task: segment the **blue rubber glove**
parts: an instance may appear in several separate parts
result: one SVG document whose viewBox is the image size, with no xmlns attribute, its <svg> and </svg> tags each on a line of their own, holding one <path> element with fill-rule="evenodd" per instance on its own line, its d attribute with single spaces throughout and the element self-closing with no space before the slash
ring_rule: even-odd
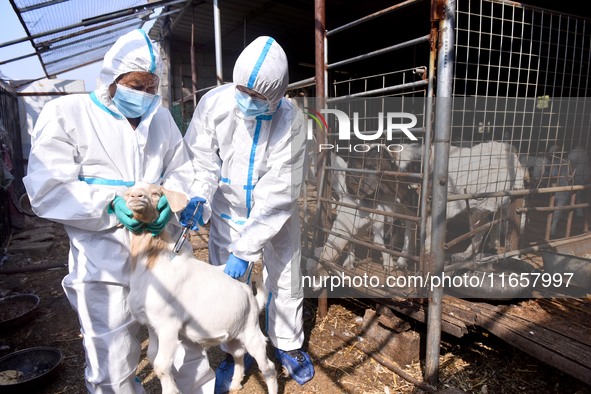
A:
<svg viewBox="0 0 591 394">
<path fill-rule="evenodd" d="M 133 232 L 140 232 L 145 224 L 133 218 L 133 212 L 127 207 L 126 202 L 122 196 L 116 196 L 109 205 L 108 213 L 114 213 L 121 224 L 129 230 Z"/>
<path fill-rule="evenodd" d="M 249 262 L 245 260 L 239 258 L 232 254 L 231 253 L 227 260 L 226 265 L 224 272 L 230 276 L 236 279 L 242 277 L 248 268 Z"/>
<path fill-rule="evenodd" d="M 147 231 L 151 232 L 152 236 L 156 236 L 164 229 L 166 225 L 169 221 L 172 215 L 172 210 L 165 195 L 162 195 L 159 200 L 157 207 L 158 212 L 159 210 L 159 215 L 158 219 L 151 223 L 146 226 Z"/>
<path fill-rule="evenodd" d="M 202 219 L 203 209 L 203 203 L 204 205 L 207 199 L 197 196 L 192 198 L 189 202 L 185 208 L 181 213 L 179 222 L 183 227 L 187 227 L 196 208 L 198 203 L 202 203 L 200 206 L 191 226 L 190 229 L 196 231 L 199 229 L 199 225 L 203 226 L 204 224 Z"/>
</svg>

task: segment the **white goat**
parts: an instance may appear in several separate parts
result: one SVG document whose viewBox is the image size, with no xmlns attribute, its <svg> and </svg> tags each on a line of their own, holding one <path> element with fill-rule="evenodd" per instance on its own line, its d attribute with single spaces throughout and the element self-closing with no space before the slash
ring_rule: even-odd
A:
<svg viewBox="0 0 591 394">
<path fill-rule="evenodd" d="M 448 194 L 463 194 L 495 192 L 524 188 L 525 170 L 520 163 L 514 148 L 511 144 L 490 141 L 467 148 L 450 146 L 448 169 Z M 511 200 L 509 196 L 474 199 L 469 200 L 471 226 L 476 226 L 488 220 L 490 215 L 504 214 L 507 210 Z M 422 160 L 423 147 L 416 144 L 403 144 L 400 152 L 390 153 L 394 171 L 408 171 L 411 164 Z M 480 232 L 472 238 L 472 242 L 465 251 L 452 256 L 455 261 L 462 261 L 471 258 L 480 246 L 485 236 L 484 232 Z M 451 219 L 468 209 L 467 201 L 448 201 L 446 219 Z M 430 251 L 431 241 L 431 215 L 428 214 L 427 222 L 425 247 Z M 368 174 L 369 179 L 358 182 L 366 187 L 377 181 L 370 178 L 377 175 Z M 525 217 L 522 216 L 520 231 L 522 231 L 525 224 Z M 403 191 L 403 189 L 390 187 L 392 189 Z"/>
<path fill-rule="evenodd" d="M 343 205 L 338 204 L 336 208 L 336 217 L 331 230 L 338 235 L 330 233 L 319 257 L 324 261 L 334 263 L 339 259 L 343 251 L 349 245 L 349 241 L 339 235 L 347 237 L 354 237 L 370 226 L 375 244 L 386 247 L 392 247 L 392 243 L 386 246 L 385 241 L 386 226 L 395 224 L 391 216 L 366 211 Z M 353 205 L 357 207 L 365 205 L 361 200 L 352 196 L 347 192 L 345 172 L 336 170 L 331 179 L 332 187 L 342 203 Z M 396 201 L 378 202 L 372 209 L 386 213 L 396 213 L 406 215 L 414 214 L 405 206 Z M 398 268 L 406 268 L 408 260 L 406 256 L 401 256 L 394 262 L 391 254 L 382 251 L 382 263 L 386 271 Z M 402 253 L 408 254 L 414 251 L 415 239 L 411 221 L 406 220 Z M 340 157 L 333 154 L 332 159 L 333 167 L 340 169 L 347 169 L 347 163 Z M 353 270 L 355 258 L 353 252 L 348 252 L 342 267 Z"/>
<path fill-rule="evenodd" d="M 263 291 L 259 291 L 256 298 L 249 286 L 226 275 L 223 270 L 195 258 L 189 245 L 182 249 L 178 255 L 171 253 L 175 240 L 165 231 L 154 237 L 148 232 L 137 234 L 131 233 L 131 254 L 132 272 L 130 282 L 129 304 L 132 314 L 148 328 L 149 338 L 148 357 L 161 383 L 163 394 L 180 393 L 171 373 L 173 358 L 181 336 L 206 348 L 224 343 L 228 352 L 235 358 L 235 368 L 230 389 L 239 391 L 244 374 L 244 355 L 247 350 L 255 359 L 264 377 L 269 393 L 275 394 L 278 390 L 275 366 L 266 356 L 266 339 L 259 326 L 259 312 L 264 301 Z M 164 192 L 173 211 L 177 212 L 186 205 L 186 198 L 178 193 L 167 191 L 156 185 L 139 183 L 125 191 L 125 198 L 136 219 L 149 224 L 159 216 L 156 205 Z"/>
</svg>

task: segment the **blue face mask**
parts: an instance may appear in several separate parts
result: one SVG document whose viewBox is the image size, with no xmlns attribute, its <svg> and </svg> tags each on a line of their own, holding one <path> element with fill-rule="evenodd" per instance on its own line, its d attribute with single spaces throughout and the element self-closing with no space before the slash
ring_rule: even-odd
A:
<svg viewBox="0 0 591 394">
<path fill-rule="evenodd" d="M 119 111 L 127 118 L 137 118 L 142 116 L 150 107 L 156 96 L 152 94 L 142 91 L 140 91 L 117 84 L 117 89 L 112 101 Z"/>
<path fill-rule="evenodd" d="M 252 117 L 265 114 L 269 109 L 269 105 L 268 101 L 252 97 L 246 93 L 236 90 L 235 97 L 239 108 L 244 115 L 248 117 Z"/>
</svg>

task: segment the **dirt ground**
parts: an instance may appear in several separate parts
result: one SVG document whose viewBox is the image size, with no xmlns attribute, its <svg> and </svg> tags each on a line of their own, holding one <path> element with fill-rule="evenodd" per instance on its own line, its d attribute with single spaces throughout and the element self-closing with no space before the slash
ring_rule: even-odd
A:
<svg viewBox="0 0 591 394">
<path fill-rule="evenodd" d="M 83 380 L 85 362 L 77 318 L 63 293 L 60 281 L 66 273 L 68 241 L 62 226 L 36 218 L 27 217 L 24 228 L 16 230 L 0 270 L 0 297 L 23 293 L 35 293 L 41 300 L 30 321 L 19 327 L 6 329 L 0 332 L 0 357 L 22 349 L 38 346 L 50 346 L 59 348 L 63 354 L 63 360 L 53 376 L 32 389 L 26 389 L 27 393 L 49 394 L 86 392 Z M 328 315 L 322 319 L 317 316 L 317 299 L 309 298 L 305 302 L 306 345 L 315 365 L 316 374 L 313 380 L 303 386 L 283 376 L 279 380 L 280 393 L 423 393 L 418 388 L 362 351 L 365 339 L 360 336 L 363 317 L 370 305 L 361 300 L 329 300 Z M 485 332 L 477 331 L 458 339 L 443 335 L 442 339 L 438 389 L 457 389 L 467 393 L 496 393 L 545 394 L 556 393 L 591 394 L 591 388 L 510 346 Z M 138 375 L 149 394 L 161 393 L 159 384 L 144 356 L 138 369 Z M 245 378 L 243 393 L 252 394 L 266 393 L 266 388 L 260 374 L 255 370 Z M 400 366 L 408 376 L 421 382 L 423 364 L 417 360 Z M 192 240 L 198 257 L 206 258 L 207 252 L 204 240 L 194 236 Z M 211 364 L 214 369 L 224 356 L 218 349 L 210 349 Z M 410 328 L 424 337 L 425 327 L 409 319 Z M 144 351 L 148 343 L 144 332 L 142 338 Z M 389 362 L 397 362 L 394 355 Z M 344 341 L 343 336 L 351 340 Z"/>
</svg>

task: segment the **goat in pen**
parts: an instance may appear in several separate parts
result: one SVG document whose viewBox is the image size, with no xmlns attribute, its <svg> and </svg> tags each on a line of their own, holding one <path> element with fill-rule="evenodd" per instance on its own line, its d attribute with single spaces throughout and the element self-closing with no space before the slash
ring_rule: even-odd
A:
<svg viewBox="0 0 591 394">
<path fill-rule="evenodd" d="M 588 155 L 584 148 L 580 147 L 576 147 L 570 150 L 567 155 L 558 145 L 552 145 L 545 156 L 540 156 L 524 154 L 520 155 L 520 163 L 528 169 L 530 178 L 530 186 L 534 188 L 547 187 L 564 187 L 574 185 L 586 185 L 591 179 L 591 169 Z M 567 190 L 555 192 L 553 195 L 554 199 L 554 207 L 559 208 L 569 205 L 573 192 Z M 559 209 L 553 212 L 550 231 L 550 237 L 556 237 L 559 223 L 565 210 Z M 585 190 L 580 190 L 575 192 L 576 198 L 576 204 L 584 203 Z M 583 211 L 580 207 L 575 210 L 577 216 L 583 217 Z"/>
<path fill-rule="evenodd" d="M 366 201 L 356 198 L 347 191 L 345 170 L 347 169 L 347 164 L 344 159 L 333 154 L 330 158 L 335 169 L 331 181 L 331 187 L 337 198 L 341 204 L 336 204 L 336 216 L 324 246 L 315 250 L 315 257 L 330 263 L 337 263 L 345 250 L 350 246 L 350 241 L 346 238 L 355 237 L 368 228 L 371 230 L 374 244 L 393 250 L 396 244 L 394 217 L 387 214 L 390 213 L 411 216 L 412 212 L 405 206 L 398 201 L 385 201 L 371 204 Z M 400 255 L 396 260 L 389 252 L 381 251 L 383 268 L 387 271 L 399 268 L 406 268 L 408 261 L 407 255 L 414 252 L 415 243 L 413 222 L 405 219 L 402 250 Z M 342 264 L 345 269 L 354 269 L 355 256 L 352 251 L 348 251 Z M 372 208 L 371 211 L 360 209 L 358 207 Z M 308 260 L 308 266 L 316 263 Z M 389 238 L 391 242 L 385 242 Z"/>
<path fill-rule="evenodd" d="M 467 148 L 450 146 L 448 169 L 448 195 L 498 192 L 524 188 L 525 172 L 512 145 L 493 141 L 490 141 Z M 398 152 L 390 152 L 381 145 L 375 145 L 368 152 L 349 160 L 349 167 L 363 168 L 370 170 L 359 176 L 348 174 L 347 181 L 347 188 L 360 199 L 377 198 L 384 200 L 397 199 L 408 205 L 409 188 L 403 186 L 397 178 L 383 172 L 417 172 L 416 165 L 422 162 L 423 147 L 417 144 L 402 144 L 402 150 Z M 478 227 L 490 222 L 495 215 L 501 215 L 500 222 L 505 225 L 508 219 L 504 216 L 508 210 L 511 199 L 508 195 L 500 197 L 487 197 L 476 199 L 448 201 L 446 219 L 449 220 L 463 213 L 468 213 L 470 228 Z M 466 261 L 473 257 L 480 248 L 487 234 L 481 231 L 475 234 L 466 250 L 452 255 L 452 261 Z M 429 251 L 431 240 L 431 216 L 428 212 L 425 246 Z M 522 231 L 525 224 L 525 217 L 521 216 L 520 231 Z"/>
<path fill-rule="evenodd" d="M 235 360 L 235 368 L 230 389 L 239 391 L 244 374 L 244 355 L 246 351 L 253 356 L 261 370 L 270 393 L 275 394 L 278 390 L 275 367 L 266 354 L 266 338 L 259 327 L 259 312 L 263 306 L 264 291 L 258 291 L 256 298 L 248 285 L 232 278 L 223 272 L 223 267 L 216 267 L 195 258 L 191 248 L 187 245 L 175 256 L 172 251 L 175 241 L 166 230 L 154 237 L 150 232 L 130 233 L 132 272 L 130 282 L 130 310 L 139 322 L 147 327 L 149 335 L 148 358 L 161 382 L 163 394 L 170 394 L 179 392 L 171 372 L 173 358 L 181 336 L 206 348 L 223 344 Z M 184 195 L 164 190 L 158 185 L 139 183 L 125 191 L 125 197 L 128 207 L 134 212 L 134 218 L 142 222 L 150 223 L 158 217 L 157 204 L 161 196 L 165 194 L 173 211 L 179 212 L 187 203 Z"/>
</svg>

